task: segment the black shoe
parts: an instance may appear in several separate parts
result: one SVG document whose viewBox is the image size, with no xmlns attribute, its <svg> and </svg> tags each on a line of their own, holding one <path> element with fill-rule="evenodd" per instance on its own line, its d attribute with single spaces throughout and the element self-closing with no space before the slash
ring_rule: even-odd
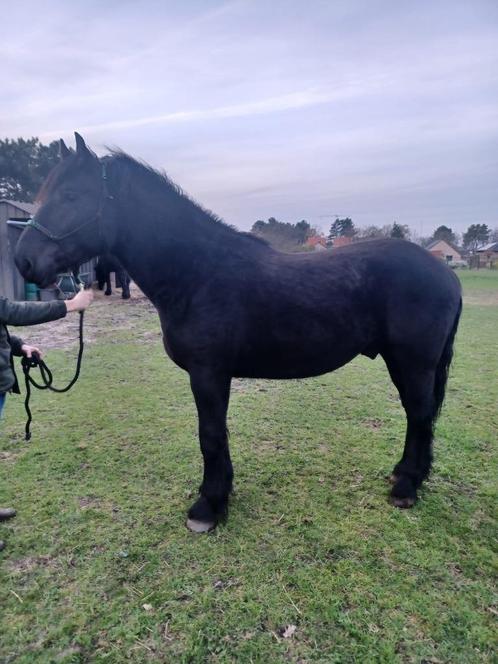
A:
<svg viewBox="0 0 498 664">
<path fill-rule="evenodd" d="M 12 518 L 16 515 L 16 511 L 12 508 L 0 508 L 0 521 L 8 520 L 8 519 Z"/>
</svg>

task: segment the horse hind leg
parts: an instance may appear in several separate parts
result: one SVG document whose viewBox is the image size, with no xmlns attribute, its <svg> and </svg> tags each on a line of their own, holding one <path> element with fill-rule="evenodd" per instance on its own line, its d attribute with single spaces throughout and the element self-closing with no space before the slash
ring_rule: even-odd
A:
<svg viewBox="0 0 498 664">
<path fill-rule="evenodd" d="M 401 459 L 395 466 L 391 479 L 393 485 L 390 496 L 391 503 L 397 507 L 404 508 L 412 507 L 417 499 L 417 490 L 430 473 L 432 457 L 433 430 L 438 408 L 435 392 L 436 368 L 421 368 L 412 361 L 402 359 L 396 360 L 391 357 L 386 362 L 391 376 L 399 392 L 402 403 L 406 413 L 407 427 L 403 454 Z"/>
<path fill-rule="evenodd" d="M 391 352 L 384 357 L 392 379 L 398 389 L 407 418 L 407 427 L 404 452 L 400 461 L 395 467 L 391 478 L 393 485 L 391 493 L 391 502 L 398 507 L 411 507 L 416 501 L 418 488 L 429 474 L 432 462 L 433 429 L 443 403 L 448 374 L 453 354 L 453 347 L 463 303 L 460 298 L 452 326 L 447 334 L 439 359 L 431 364 L 426 357 L 408 352 Z"/>
<path fill-rule="evenodd" d="M 112 294 L 111 277 L 111 273 L 109 272 L 107 272 L 106 279 L 105 284 L 106 282 L 106 289 L 104 293 L 106 296 L 110 296 Z"/>
<path fill-rule="evenodd" d="M 127 273 L 124 270 L 120 272 L 119 277 L 121 283 L 122 293 L 122 299 L 130 299 L 130 279 Z"/>
</svg>

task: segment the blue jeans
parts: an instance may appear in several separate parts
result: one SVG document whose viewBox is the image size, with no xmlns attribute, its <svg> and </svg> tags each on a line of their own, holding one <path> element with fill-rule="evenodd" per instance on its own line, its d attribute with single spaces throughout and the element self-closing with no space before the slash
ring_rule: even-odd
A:
<svg viewBox="0 0 498 664">
<path fill-rule="evenodd" d="M 1 419 L 2 412 L 6 397 L 6 394 L 4 393 L 0 393 L 0 417 Z"/>
</svg>

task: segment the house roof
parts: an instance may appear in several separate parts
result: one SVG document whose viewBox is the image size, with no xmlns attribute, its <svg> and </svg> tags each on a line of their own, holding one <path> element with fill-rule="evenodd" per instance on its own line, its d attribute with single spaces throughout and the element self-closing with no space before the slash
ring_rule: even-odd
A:
<svg viewBox="0 0 498 664">
<path fill-rule="evenodd" d="M 455 251 L 461 254 L 463 253 L 463 249 L 460 248 L 456 246 L 456 245 L 449 241 L 444 239 L 436 239 L 429 243 L 426 247 L 426 249 L 430 251 L 430 250 L 434 247 L 440 242 L 444 242 L 449 246 Z"/>
<path fill-rule="evenodd" d="M 38 206 L 36 204 L 6 199 L 0 199 L 0 204 L 3 203 L 10 205 L 17 208 L 22 211 L 31 215 L 35 212 Z"/>
<path fill-rule="evenodd" d="M 478 249 L 477 248 L 477 252 L 490 251 L 498 251 L 498 242 L 492 242 Z"/>
<path fill-rule="evenodd" d="M 307 245 L 314 246 L 318 244 L 324 245 L 325 247 L 326 242 L 325 238 L 321 236 L 316 235 L 308 238 L 306 242 Z"/>
</svg>

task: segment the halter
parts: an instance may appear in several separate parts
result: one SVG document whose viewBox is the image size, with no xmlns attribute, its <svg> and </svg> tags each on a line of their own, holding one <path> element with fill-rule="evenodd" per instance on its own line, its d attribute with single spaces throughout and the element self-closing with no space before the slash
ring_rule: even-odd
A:
<svg viewBox="0 0 498 664">
<path fill-rule="evenodd" d="M 109 192 L 107 183 L 108 179 L 107 176 L 106 163 L 101 161 L 102 173 L 102 192 L 97 212 L 90 220 L 80 225 L 68 232 L 58 235 L 54 234 L 47 228 L 36 221 L 36 217 L 34 215 L 26 224 L 26 228 L 32 228 L 40 232 L 54 242 L 59 242 L 77 233 L 83 228 L 95 222 L 97 222 L 100 237 L 104 238 L 101 221 L 103 210 L 106 200 L 113 200 L 114 198 Z"/>
</svg>

